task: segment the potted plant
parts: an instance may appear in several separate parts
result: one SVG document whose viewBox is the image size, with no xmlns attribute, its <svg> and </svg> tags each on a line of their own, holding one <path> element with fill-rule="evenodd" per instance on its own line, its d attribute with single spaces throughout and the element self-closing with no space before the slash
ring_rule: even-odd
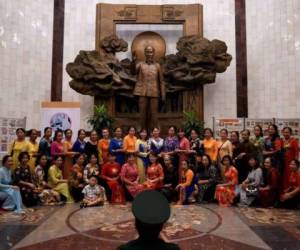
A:
<svg viewBox="0 0 300 250">
<path fill-rule="evenodd" d="M 88 119 L 88 123 L 92 126 L 94 130 L 96 130 L 98 134 L 101 134 L 101 132 L 103 128 L 107 128 L 111 131 L 112 131 L 114 122 L 115 122 L 115 119 L 109 115 L 107 109 L 105 105 L 95 105 L 94 108 L 94 114 Z"/>
<path fill-rule="evenodd" d="M 204 125 L 204 122 L 199 120 L 195 111 L 183 111 L 184 119 L 183 127 L 186 134 L 187 135 L 189 136 L 190 135 L 190 131 L 194 129 L 202 139 L 203 135 Z"/>
</svg>

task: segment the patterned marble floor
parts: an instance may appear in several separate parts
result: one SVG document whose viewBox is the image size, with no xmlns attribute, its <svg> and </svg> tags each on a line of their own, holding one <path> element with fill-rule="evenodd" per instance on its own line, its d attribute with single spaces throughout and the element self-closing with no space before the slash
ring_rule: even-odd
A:
<svg viewBox="0 0 300 250">
<path fill-rule="evenodd" d="M 214 204 L 199 206 L 172 206 L 172 215 L 162 232 L 161 237 L 167 241 L 177 243 L 184 250 L 214 249 L 300 249 L 300 211 L 294 211 L 275 209 L 257 209 L 253 208 L 245 209 L 220 207 Z M 102 207 L 80 209 L 77 204 L 60 207 L 42 207 L 35 210 L 28 210 L 24 217 L 17 217 L 9 213 L 0 213 L 0 249 L 89 249 L 112 250 L 122 243 L 135 238 L 137 234 L 134 228 L 134 220 L 130 210 L 130 204 L 122 206 L 112 206 L 108 204 Z"/>
</svg>

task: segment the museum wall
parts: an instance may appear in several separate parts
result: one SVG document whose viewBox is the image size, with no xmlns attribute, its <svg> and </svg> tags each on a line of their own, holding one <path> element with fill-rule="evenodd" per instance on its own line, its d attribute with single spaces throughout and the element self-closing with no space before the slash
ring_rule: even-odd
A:
<svg viewBox="0 0 300 250">
<path fill-rule="evenodd" d="M 246 0 L 247 46 L 248 82 L 248 97 L 249 117 L 262 118 L 270 117 L 291 118 L 299 118 L 300 110 L 300 104 L 299 100 L 300 90 L 300 0 L 288 0 L 284 1 L 272 0 L 263 1 L 259 0 Z"/>
<path fill-rule="evenodd" d="M 194 1 L 186 0 L 184 1 L 174 0 L 168 1 L 151 1 L 151 4 L 187 4 L 200 3 L 204 5 L 204 36 L 209 39 L 219 38 L 227 43 L 228 47 L 228 51 L 233 57 L 231 65 L 225 73 L 217 75 L 216 83 L 204 87 L 204 106 L 205 120 L 207 125 L 211 125 L 212 120 L 212 116 L 225 117 L 236 117 L 236 89 L 235 85 L 236 79 L 235 75 L 236 70 L 235 53 L 235 27 L 234 0 L 221 1 L 219 0 L 206 0 Z M 95 18 L 96 12 L 95 5 L 99 2 L 103 3 L 136 4 L 149 4 L 149 1 L 145 0 L 129 1 L 131 0 L 117 0 L 103 1 L 91 0 L 87 1 L 83 0 L 65 0 L 65 25 L 64 48 L 64 65 L 73 60 L 80 49 L 93 49 L 95 45 Z M 87 125 L 85 121 L 92 111 L 91 108 L 93 104 L 93 98 L 87 96 L 83 96 L 70 89 L 68 84 L 70 77 L 64 71 L 63 84 L 63 99 L 66 101 L 80 101 L 82 106 L 81 113 L 81 123 L 83 127 Z"/>
<path fill-rule="evenodd" d="M 300 2 L 296 0 L 279 1 L 275 0 L 262 1 L 258 0 L 246 0 L 248 79 L 248 99 L 249 117 L 253 118 L 276 117 L 299 117 L 300 109 L 300 102 L 296 99 L 300 92 L 300 20 Z M 27 129 L 34 127 L 40 128 L 40 101 L 50 100 L 52 47 L 53 11 L 53 0 L 0 0 L 0 74 L 0 117 L 14 117 L 18 118 L 27 116 Z M 229 52 L 233 57 L 231 65 L 225 73 L 217 75 L 216 83 L 204 86 L 204 105 L 205 121 L 209 127 L 212 123 L 212 116 L 219 117 L 236 117 L 236 72 L 235 49 L 235 25 L 234 0 L 164 1 L 151 1 L 151 4 L 183 4 L 200 3 L 204 5 L 204 36 L 210 39 L 219 38 L 227 43 Z M 72 61 L 80 49 L 87 50 L 93 49 L 95 45 L 95 27 L 96 3 L 119 3 L 150 4 L 145 0 L 132 1 L 126 0 L 113 1 L 86 0 L 65 0 L 64 56 L 63 61 L 65 67 L 66 63 Z M 86 118 L 92 114 L 93 98 L 88 96 L 83 96 L 70 89 L 68 83 L 70 79 L 64 70 L 63 79 L 63 101 L 81 101 L 81 126 L 87 128 Z"/>
<path fill-rule="evenodd" d="M 18 118 L 27 117 L 27 128 L 40 128 L 40 103 L 41 101 L 50 99 L 51 78 L 52 50 L 53 10 L 53 0 L 21 0 L 0 0 L 0 103 L 0 117 L 5 117 Z"/>
</svg>

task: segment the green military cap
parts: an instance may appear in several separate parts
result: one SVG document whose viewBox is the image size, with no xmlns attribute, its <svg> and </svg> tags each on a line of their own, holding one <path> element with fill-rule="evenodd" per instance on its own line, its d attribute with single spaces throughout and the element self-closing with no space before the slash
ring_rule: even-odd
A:
<svg viewBox="0 0 300 250">
<path fill-rule="evenodd" d="M 152 190 L 147 190 L 137 195 L 132 204 L 132 211 L 136 219 L 143 223 L 150 224 L 161 224 L 165 222 L 169 219 L 170 215 L 170 206 L 167 200 L 160 192 Z"/>
</svg>

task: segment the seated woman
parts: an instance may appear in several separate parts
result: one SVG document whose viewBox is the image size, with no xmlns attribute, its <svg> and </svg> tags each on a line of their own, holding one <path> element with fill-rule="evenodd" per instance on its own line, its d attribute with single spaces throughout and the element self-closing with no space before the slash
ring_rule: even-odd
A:
<svg viewBox="0 0 300 250">
<path fill-rule="evenodd" d="M 126 188 L 133 198 L 134 197 L 137 196 L 136 195 L 144 190 L 144 185 L 139 183 L 138 169 L 135 160 L 135 156 L 132 154 L 128 154 L 127 161 L 122 167 L 121 172 L 121 179 L 125 185 Z"/>
<path fill-rule="evenodd" d="M 101 175 L 108 185 L 111 191 L 111 197 L 110 202 L 113 204 L 123 204 L 126 202 L 123 188 L 120 182 L 120 175 L 121 169 L 120 165 L 116 162 L 116 158 L 115 155 L 113 155 L 109 154 L 108 158 L 108 162 L 103 165 L 102 168 Z"/>
<path fill-rule="evenodd" d="M 165 196 L 168 200 L 170 202 L 175 200 L 175 197 L 176 193 L 175 189 L 178 183 L 178 171 L 174 166 L 172 162 L 171 156 L 167 154 L 165 154 L 163 158 L 164 160 L 164 176 L 163 185 L 161 189 L 161 191 Z"/>
<path fill-rule="evenodd" d="M 145 188 L 148 189 L 159 189 L 161 188 L 163 184 L 164 174 L 162 166 L 158 163 L 158 158 L 156 154 L 152 152 L 149 154 L 150 165 L 147 169 L 146 176 L 146 180 L 144 183 Z"/>
<path fill-rule="evenodd" d="M 38 194 L 39 195 L 40 191 L 34 183 L 34 177 L 31 172 L 29 167 L 28 162 L 30 158 L 28 152 L 21 152 L 18 158 L 19 162 L 19 166 L 15 169 L 14 176 L 15 183 L 20 187 L 20 190 L 23 202 L 26 206 L 33 206 L 37 205 L 39 198 Z"/>
<path fill-rule="evenodd" d="M 84 187 L 83 173 L 85 158 L 84 154 L 78 154 L 80 155 L 76 155 L 75 160 L 76 163 L 73 166 L 71 170 L 70 175 L 68 179 L 68 183 L 70 191 L 70 192 L 72 196 L 76 202 L 80 201 L 84 198 L 83 197 L 82 191 Z"/>
<path fill-rule="evenodd" d="M 259 188 L 263 186 L 263 174 L 262 170 L 259 166 L 259 163 L 257 158 L 253 156 L 250 156 L 248 160 L 249 169 L 251 169 L 249 173 L 247 178 L 244 180 L 240 186 L 239 190 L 240 196 L 240 201 L 237 205 L 241 207 L 249 206 L 255 201 L 258 196 L 258 192 Z"/>
<path fill-rule="evenodd" d="M 4 194 L 6 198 L 2 205 L 2 208 L 6 210 L 14 210 L 15 213 L 19 214 L 23 213 L 22 207 L 23 208 L 22 200 L 19 187 L 17 186 L 12 185 L 12 176 L 11 169 L 13 166 L 13 160 L 11 156 L 7 155 L 5 155 L 2 160 L 2 165 L 0 168 L 0 192 Z"/>
<path fill-rule="evenodd" d="M 230 155 L 226 155 L 222 158 L 221 163 L 223 167 L 224 165 L 224 172 L 225 182 L 216 186 L 216 190 L 215 197 L 218 201 L 220 205 L 225 206 L 229 206 L 234 203 L 233 202 L 236 195 L 235 190 L 238 184 L 238 173 L 236 169 L 233 165 L 232 159 Z"/>
<path fill-rule="evenodd" d="M 57 192 L 61 195 L 66 199 L 67 203 L 73 203 L 74 201 L 69 191 L 68 182 L 68 180 L 64 179 L 63 178 L 62 174 L 63 160 L 63 156 L 59 155 L 55 155 L 57 156 L 54 156 L 54 165 L 51 166 L 48 171 L 48 183 L 49 187 L 53 190 Z"/>
<path fill-rule="evenodd" d="M 283 193 L 280 197 L 281 206 L 283 207 L 290 208 L 295 208 L 299 207 L 300 201 L 300 165 L 298 160 L 291 160 L 290 163 L 289 168 L 290 166 L 291 174 L 289 180 L 289 186 Z"/>
<path fill-rule="evenodd" d="M 264 161 L 264 171 L 263 169 L 264 175 L 264 186 L 259 188 L 259 196 L 260 204 L 264 207 L 269 207 L 274 206 L 279 197 L 279 180 L 280 180 L 279 176 L 279 172 L 278 170 L 272 162 L 271 158 L 267 157 Z"/>
<path fill-rule="evenodd" d="M 81 208 L 85 207 L 100 206 L 104 205 L 104 203 L 106 199 L 105 195 L 105 191 L 103 187 L 99 185 L 98 185 L 96 176 L 90 176 L 89 179 L 89 184 L 85 186 L 82 192 L 84 195 L 84 197 L 80 205 Z"/>
<path fill-rule="evenodd" d="M 179 205 L 188 204 L 190 199 L 195 191 L 194 174 L 192 170 L 190 169 L 189 168 L 187 161 L 183 161 L 179 164 L 181 164 L 182 170 L 181 182 L 176 186 L 175 190 L 178 191 L 179 195 L 179 199 L 177 203 L 177 205 Z"/>
<path fill-rule="evenodd" d="M 206 154 L 205 153 L 202 157 L 202 161 L 198 168 L 197 169 L 197 175 L 198 197 L 198 203 L 209 202 L 214 200 L 215 188 L 219 181 L 219 174 L 217 169 L 212 163 L 210 156 Z"/>
<path fill-rule="evenodd" d="M 99 179 L 100 173 L 99 167 L 97 163 L 98 161 L 97 154 L 93 153 L 92 153 L 89 158 L 88 160 L 89 162 L 84 169 L 83 174 L 84 172 L 83 177 L 84 181 L 87 185 L 89 182 L 89 178 L 92 176 L 96 176 L 98 180 Z"/>
<path fill-rule="evenodd" d="M 45 173 L 44 169 L 48 168 L 47 167 L 47 163 L 48 159 L 47 160 L 47 155 L 43 154 L 38 157 L 37 161 L 38 165 L 35 168 L 35 172 L 34 170 L 35 176 L 35 183 L 37 187 L 40 191 L 39 197 L 42 204 L 45 205 L 52 205 L 56 204 L 61 201 L 60 197 L 60 194 L 57 192 L 51 189 L 45 179 Z"/>
</svg>

